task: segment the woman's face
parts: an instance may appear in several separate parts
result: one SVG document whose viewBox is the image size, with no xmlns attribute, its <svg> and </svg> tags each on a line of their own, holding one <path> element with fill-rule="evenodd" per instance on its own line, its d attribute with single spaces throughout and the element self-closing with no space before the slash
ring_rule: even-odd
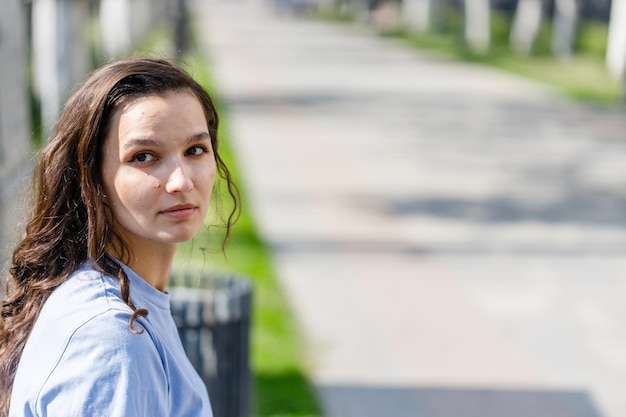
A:
<svg viewBox="0 0 626 417">
<path fill-rule="evenodd" d="M 207 213 L 210 198 L 216 174 L 216 164 L 206 120 L 199 100 L 190 91 L 182 90 L 161 95 L 138 98 L 123 106 L 114 113 L 103 145 L 102 176 L 107 202 L 112 210 L 116 228 L 128 246 L 136 253 L 163 245 L 175 246 L 180 242 L 190 240 L 202 225 Z"/>
</svg>

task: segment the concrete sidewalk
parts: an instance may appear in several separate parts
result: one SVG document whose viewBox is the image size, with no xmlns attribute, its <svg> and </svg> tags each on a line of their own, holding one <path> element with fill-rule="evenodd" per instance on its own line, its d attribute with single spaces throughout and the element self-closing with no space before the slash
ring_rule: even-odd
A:
<svg viewBox="0 0 626 417">
<path fill-rule="evenodd" d="M 299 19 L 276 13 L 261 0 L 210 0 L 192 3 L 217 86 L 227 101 L 234 142 L 261 232 L 273 249 L 280 278 L 309 340 L 314 381 L 328 417 L 626 417 L 626 327 L 620 324 L 626 316 L 626 143 L 626 115 L 617 111 L 602 111 L 566 103 L 536 84 L 491 70 L 435 58 L 356 28 Z"/>
</svg>

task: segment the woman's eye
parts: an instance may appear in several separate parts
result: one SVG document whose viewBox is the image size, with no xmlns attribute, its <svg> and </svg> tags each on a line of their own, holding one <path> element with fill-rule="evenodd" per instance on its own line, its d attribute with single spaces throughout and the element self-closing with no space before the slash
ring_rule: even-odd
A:
<svg viewBox="0 0 626 417">
<path fill-rule="evenodd" d="M 207 150 L 205 147 L 201 146 L 193 146 L 187 150 L 187 154 L 191 156 L 198 156 L 202 154 L 207 152 Z"/>
<path fill-rule="evenodd" d="M 154 155 L 151 154 L 147 152 L 141 152 L 136 154 L 132 157 L 131 162 L 137 162 L 144 163 L 153 161 L 155 159 Z"/>
</svg>

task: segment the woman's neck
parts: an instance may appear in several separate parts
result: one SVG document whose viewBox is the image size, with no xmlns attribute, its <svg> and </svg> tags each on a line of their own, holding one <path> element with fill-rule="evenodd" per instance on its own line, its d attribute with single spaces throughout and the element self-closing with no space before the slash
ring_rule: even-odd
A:
<svg viewBox="0 0 626 417">
<path fill-rule="evenodd" d="M 143 279 L 158 290 L 164 292 L 169 280 L 170 272 L 177 246 L 176 244 L 166 245 L 131 245 L 131 255 L 126 264 Z"/>
</svg>

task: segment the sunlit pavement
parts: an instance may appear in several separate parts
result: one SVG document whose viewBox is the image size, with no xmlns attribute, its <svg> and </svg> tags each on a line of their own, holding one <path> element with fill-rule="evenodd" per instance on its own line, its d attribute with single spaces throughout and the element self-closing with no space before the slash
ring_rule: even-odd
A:
<svg viewBox="0 0 626 417">
<path fill-rule="evenodd" d="M 312 375 L 328 417 L 600 417 L 626 417 L 626 242 L 626 117 L 624 111 L 593 109 L 568 103 L 534 83 L 488 69 L 451 62 L 409 49 L 396 40 L 383 39 L 362 28 L 313 21 L 279 13 L 260 0 L 210 0 L 191 4 L 210 61 L 214 80 L 228 104 L 231 130 L 253 211 L 265 238 L 273 249 L 280 279 L 308 338 Z"/>
</svg>

